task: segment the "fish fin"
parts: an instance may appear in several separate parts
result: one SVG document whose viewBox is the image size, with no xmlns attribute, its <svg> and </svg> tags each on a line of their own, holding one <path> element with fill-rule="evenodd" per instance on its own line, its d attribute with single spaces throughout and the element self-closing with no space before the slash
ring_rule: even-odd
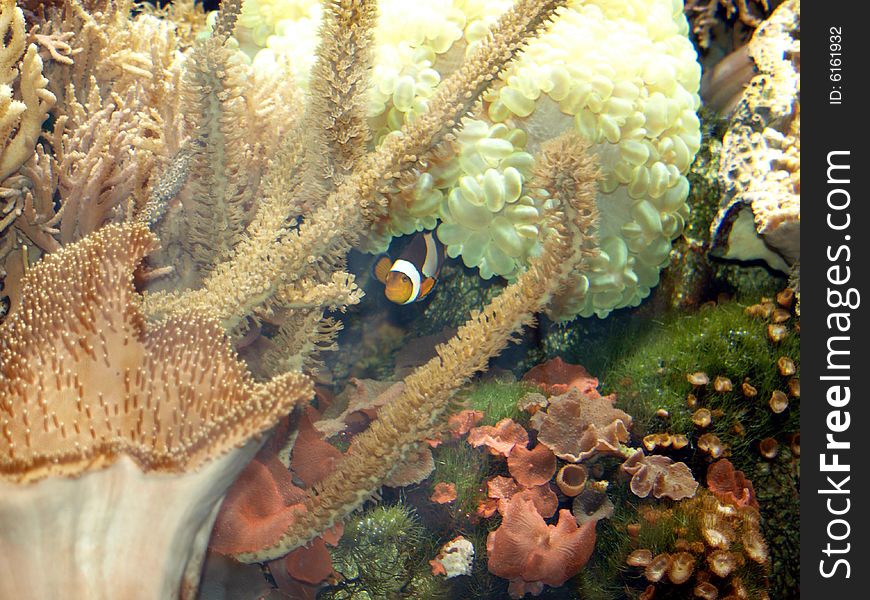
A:
<svg viewBox="0 0 870 600">
<path fill-rule="evenodd" d="M 387 276 L 392 266 L 393 263 L 388 256 L 383 256 L 375 263 L 373 271 L 374 275 L 380 282 L 386 284 Z"/>
<path fill-rule="evenodd" d="M 425 298 L 433 288 L 436 281 L 434 278 L 428 277 L 421 282 L 419 295 L 417 301 L 421 300 Z"/>
</svg>

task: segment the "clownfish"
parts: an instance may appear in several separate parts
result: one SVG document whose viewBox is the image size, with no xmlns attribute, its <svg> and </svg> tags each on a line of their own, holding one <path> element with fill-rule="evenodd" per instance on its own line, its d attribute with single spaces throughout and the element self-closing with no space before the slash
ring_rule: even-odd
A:
<svg viewBox="0 0 870 600">
<path fill-rule="evenodd" d="M 375 277 L 385 285 L 385 295 L 391 301 L 398 304 L 408 304 L 423 300 L 433 289 L 444 260 L 444 247 L 435 237 L 432 232 L 426 232 L 415 236 L 402 252 L 399 258 L 394 261 L 387 256 L 381 257 L 374 266 Z"/>
</svg>

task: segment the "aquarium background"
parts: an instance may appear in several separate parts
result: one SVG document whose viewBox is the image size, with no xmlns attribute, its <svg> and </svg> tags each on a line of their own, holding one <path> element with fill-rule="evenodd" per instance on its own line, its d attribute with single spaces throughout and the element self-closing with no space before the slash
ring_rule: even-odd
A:
<svg viewBox="0 0 870 600">
<path fill-rule="evenodd" d="M 1 1 L 0 124 L 0 424 L 0 598 L 427 599 L 571 598 L 597 600 L 799 598 L 800 334 L 800 3 L 793 1 L 511 0 L 257 0 L 218 2 Z"/>
</svg>

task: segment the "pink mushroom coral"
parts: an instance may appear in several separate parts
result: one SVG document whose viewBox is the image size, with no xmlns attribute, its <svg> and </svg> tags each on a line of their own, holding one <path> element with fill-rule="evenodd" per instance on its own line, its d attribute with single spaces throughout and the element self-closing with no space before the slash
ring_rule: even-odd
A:
<svg viewBox="0 0 870 600">
<path fill-rule="evenodd" d="M 575 388 L 571 388 L 566 394 L 553 398 L 546 412 L 540 410 L 531 417 L 530 424 L 539 431 L 538 439 L 540 443 L 550 448 L 558 457 L 571 462 L 579 462 L 587 459 L 598 453 L 619 453 L 619 445 L 628 441 L 629 437 L 628 429 L 632 421 L 631 416 L 621 410 L 614 408 L 615 396 L 586 396 Z"/>
<path fill-rule="evenodd" d="M 488 569 L 491 573 L 510 580 L 509 591 L 511 598 L 519 598 L 530 592 L 535 595 L 542 591 L 543 585 L 560 586 L 584 567 L 594 550 L 596 536 L 595 521 L 590 521 L 579 527 L 570 511 L 564 509 L 559 512 L 557 525 L 548 525 L 535 509 L 530 499 L 517 495 L 510 501 L 501 526 L 487 536 Z"/>
<path fill-rule="evenodd" d="M 336 461 L 342 457 L 342 452 L 325 440 L 324 435 L 317 430 L 313 423 L 320 417 L 315 409 L 309 406 L 300 420 L 298 432 L 292 451 L 291 458 L 292 470 L 307 487 L 314 485 L 333 471 Z"/>
<path fill-rule="evenodd" d="M 293 484 L 291 474 L 276 455 L 264 449 L 243 471 L 227 495 L 218 515 L 209 545 L 212 550 L 230 556 L 242 552 L 255 552 L 272 544 L 283 535 L 289 525 L 304 508 L 302 503 L 306 495 L 305 491 Z"/>
<path fill-rule="evenodd" d="M 523 376 L 523 380 L 537 384 L 544 392 L 550 395 L 560 395 L 566 393 L 573 387 L 585 395 L 595 397 L 601 396 L 597 389 L 599 382 L 597 378 L 590 375 L 583 366 L 566 363 L 559 356 L 532 368 Z"/>
<path fill-rule="evenodd" d="M 550 449 L 541 443 L 531 450 L 521 445 L 515 445 L 507 459 L 509 472 L 518 483 L 525 487 L 532 487 L 545 484 L 553 477 L 556 467 L 556 457 Z"/>
<path fill-rule="evenodd" d="M 738 507 L 752 506 L 758 510 L 759 506 L 756 498 L 752 482 L 746 478 L 743 472 L 735 469 L 732 463 L 726 459 L 722 459 L 710 464 L 707 473 L 707 484 L 710 491 L 722 502 Z"/>
<path fill-rule="evenodd" d="M 487 482 L 488 497 L 497 501 L 497 509 L 500 514 L 504 515 L 510 502 L 517 496 L 531 500 L 536 511 L 543 517 L 547 518 L 553 515 L 558 507 L 558 498 L 548 483 L 541 485 L 525 488 L 509 477 L 495 476 Z M 490 505 L 484 506 L 488 513 L 480 516 L 490 516 L 496 511 L 492 510 Z"/>
<path fill-rule="evenodd" d="M 468 443 L 475 447 L 486 446 L 492 455 L 501 455 L 507 457 L 515 445 L 527 446 L 529 439 L 527 431 L 520 425 L 509 418 L 504 418 L 494 426 L 482 426 L 471 429 L 467 439 Z"/>
</svg>

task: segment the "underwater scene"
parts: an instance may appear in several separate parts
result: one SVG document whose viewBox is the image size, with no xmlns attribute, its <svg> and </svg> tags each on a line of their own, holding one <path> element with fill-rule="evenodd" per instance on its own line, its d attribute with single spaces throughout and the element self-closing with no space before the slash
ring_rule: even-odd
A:
<svg viewBox="0 0 870 600">
<path fill-rule="evenodd" d="M 247 0 L 138 3 L 127 0 L 0 1 L 0 599 L 220 600 L 567 599 L 598 600 L 787 600 L 799 597 L 800 337 L 800 3 L 796 0 Z"/>
</svg>

